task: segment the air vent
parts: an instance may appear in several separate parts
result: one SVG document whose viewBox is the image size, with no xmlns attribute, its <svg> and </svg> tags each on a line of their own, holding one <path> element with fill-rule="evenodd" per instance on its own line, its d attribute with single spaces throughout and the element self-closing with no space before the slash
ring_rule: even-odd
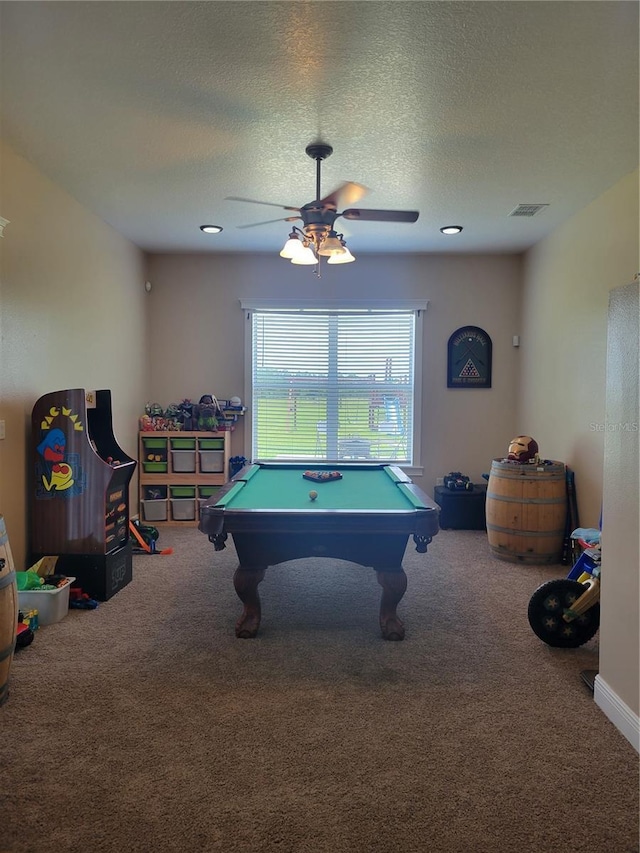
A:
<svg viewBox="0 0 640 853">
<path fill-rule="evenodd" d="M 549 203 L 538 203 L 534 204 L 531 203 L 527 204 L 520 204 L 508 215 L 514 217 L 530 217 L 534 216 L 549 206 Z"/>
</svg>

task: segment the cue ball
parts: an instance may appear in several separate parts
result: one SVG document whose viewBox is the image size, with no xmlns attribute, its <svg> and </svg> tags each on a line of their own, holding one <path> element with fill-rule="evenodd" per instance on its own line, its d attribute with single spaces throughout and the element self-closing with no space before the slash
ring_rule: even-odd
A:
<svg viewBox="0 0 640 853">
<path fill-rule="evenodd" d="M 315 501 L 318 496 L 318 495 L 317 491 L 313 490 L 309 492 L 309 496 L 312 501 Z"/>
</svg>

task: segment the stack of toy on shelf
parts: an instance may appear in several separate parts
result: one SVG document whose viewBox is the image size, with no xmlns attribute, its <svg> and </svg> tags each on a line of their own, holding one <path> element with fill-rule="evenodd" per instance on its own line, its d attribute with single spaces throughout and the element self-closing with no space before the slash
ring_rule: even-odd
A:
<svg viewBox="0 0 640 853">
<path fill-rule="evenodd" d="M 238 417 L 246 411 L 239 397 L 221 400 L 210 394 L 202 394 L 197 404 L 186 398 L 179 403 L 172 403 L 164 409 L 157 403 L 146 403 L 145 414 L 140 419 L 140 430 L 145 431 L 210 431 L 214 432 L 234 429 Z"/>
</svg>

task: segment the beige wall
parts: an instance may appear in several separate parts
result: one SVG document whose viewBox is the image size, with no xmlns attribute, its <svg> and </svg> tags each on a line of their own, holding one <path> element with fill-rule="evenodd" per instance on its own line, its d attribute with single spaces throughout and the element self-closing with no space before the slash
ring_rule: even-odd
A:
<svg viewBox="0 0 640 853">
<path fill-rule="evenodd" d="M 605 385 L 608 291 L 631 281 L 638 268 L 638 171 L 624 179 L 530 250 L 525 257 L 521 349 L 522 365 L 519 406 L 520 423 L 538 440 L 542 455 L 563 461 L 575 470 L 581 526 L 598 527 L 602 497 L 602 474 L 604 445 Z"/>
<path fill-rule="evenodd" d="M 638 590 L 638 484 L 637 433 L 635 437 L 635 458 L 623 445 L 624 440 L 633 441 L 634 433 L 611 434 L 605 425 L 609 422 L 638 421 L 637 368 L 619 373 L 622 367 L 618 356 L 610 363 L 607 388 L 607 322 L 610 291 L 631 282 L 639 267 L 638 171 L 629 175 L 533 248 L 525 257 L 523 305 L 522 379 L 519 410 L 521 418 L 538 440 L 544 453 L 556 456 L 575 469 L 581 525 L 596 528 L 603 508 L 603 561 L 600 675 L 612 691 L 638 716 L 639 711 L 638 678 L 639 611 Z M 638 308 L 627 317 L 628 326 L 637 336 Z M 603 491 L 603 466 L 608 471 Z"/>
<path fill-rule="evenodd" d="M 601 631 L 600 677 L 635 713 L 639 714 L 640 674 L 638 603 L 640 595 L 639 575 L 640 555 L 640 540 L 638 484 L 639 476 L 639 330 L 639 290 L 637 282 L 612 290 L 610 301 L 607 353 L 607 384 L 605 418 L 604 490 Z"/>
<path fill-rule="evenodd" d="M 378 300 L 391 298 L 430 301 L 424 324 L 424 372 L 421 459 L 425 475 L 415 479 L 431 494 L 436 477 L 458 469 L 477 481 L 490 469 L 492 457 L 504 454 L 517 427 L 515 415 L 520 352 L 512 347 L 512 336 L 519 333 L 521 257 L 517 256 L 359 256 L 355 264 L 325 269 L 319 281 L 309 268 L 295 267 L 274 254 L 245 257 L 238 255 L 155 255 L 149 260 L 151 333 L 149 347 L 151 366 L 151 396 L 163 406 L 186 397 L 194 399 L 207 392 L 223 397 L 243 395 L 245 318 L 239 303 L 240 298 L 339 299 Z M 466 323 L 481 326 L 493 340 L 493 380 L 491 389 L 446 389 L 447 340 L 452 332 Z M 246 453 L 242 426 L 232 436 L 232 453 Z"/>
<path fill-rule="evenodd" d="M 27 444 L 33 404 L 42 394 L 65 388 L 111 389 L 114 412 L 114 430 L 123 450 L 137 457 L 136 428 L 140 405 L 145 396 L 147 367 L 144 254 L 68 196 L 7 146 L 1 147 L 0 215 L 9 220 L 0 243 L 0 418 L 6 421 L 6 440 L 0 440 L 0 511 L 3 515 L 17 568 L 24 568 L 27 557 Z"/>
</svg>

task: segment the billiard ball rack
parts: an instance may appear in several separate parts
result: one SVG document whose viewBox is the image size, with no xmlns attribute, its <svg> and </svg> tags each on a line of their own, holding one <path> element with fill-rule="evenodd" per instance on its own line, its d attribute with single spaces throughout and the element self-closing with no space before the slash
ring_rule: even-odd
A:
<svg viewBox="0 0 640 853">
<path fill-rule="evenodd" d="M 303 478 L 314 483 L 326 483 L 342 479 L 342 474 L 337 471 L 317 471 L 307 470 L 302 475 Z"/>
</svg>

